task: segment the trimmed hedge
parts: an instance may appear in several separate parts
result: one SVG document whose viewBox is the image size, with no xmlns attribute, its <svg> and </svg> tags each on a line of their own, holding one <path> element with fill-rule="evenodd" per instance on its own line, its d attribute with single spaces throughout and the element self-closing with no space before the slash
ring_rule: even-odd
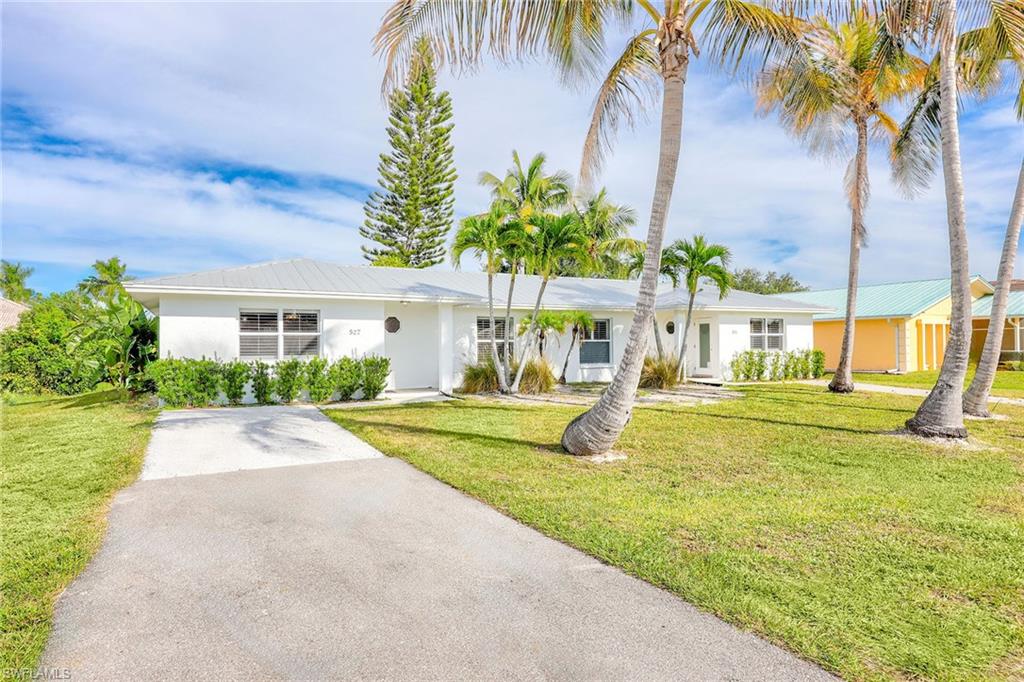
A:
<svg viewBox="0 0 1024 682">
<path fill-rule="evenodd" d="M 824 374 L 825 355 L 823 351 L 815 349 L 784 352 L 771 352 L 760 350 L 751 350 L 737 353 L 730 362 L 731 381 L 776 381 L 796 379 L 818 378 Z"/>
<path fill-rule="evenodd" d="M 371 355 L 360 359 L 346 357 L 332 363 L 318 356 L 309 360 L 289 359 L 271 365 L 261 360 L 255 360 L 249 363 L 239 360 L 222 363 L 214 360 L 166 358 L 149 363 L 146 377 L 155 384 L 157 396 L 169 407 L 203 407 L 224 401 L 233 405 L 241 404 L 249 387 L 256 404 L 290 403 L 301 397 L 303 390 L 307 391 L 311 402 L 328 402 L 337 394 L 339 400 L 352 400 L 361 390 L 361 396 L 368 400 L 377 399 L 385 389 L 391 361 L 385 357 Z"/>
</svg>

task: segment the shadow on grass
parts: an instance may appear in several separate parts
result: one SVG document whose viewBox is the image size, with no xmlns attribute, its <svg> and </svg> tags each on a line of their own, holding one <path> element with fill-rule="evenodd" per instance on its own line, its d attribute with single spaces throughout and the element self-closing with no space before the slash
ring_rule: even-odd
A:
<svg viewBox="0 0 1024 682">
<path fill-rule="evenodd" d="M 780 426 L 784 426 L 850 433 L 854 434 L 881 435 L 887 433 L 887 430 L 862 429 L 823 423 L 813 423 L 794 421 L 770 419 L 768 418 L 694 411 L 690 410 L 687 415 L 695 417 L 760 423 Z M 661 412 L 669 414 L 678 415 L 679 411 L 650 407 L 647 411 Z"/>
<path fill-rule="evenodd" d="M 808 395 L 801 392 L 790 394 L 785 397 L 777 397 L 771 394 L 762 394 L 754 396 L 748 396 L 748 400 L 809 406 L 816 404 L 819 408 L 823 405 L 817 400 L 821 394 L 810 394 L 808 400 L 795 399 L 792 395 Z M 828 402 L 825 406 L 830 409 L 834 407 L 850 410 L 863 410 L 885 412 L 896 414 L 912 414 L 914 409 L 896 408 L 835 402 Z"/>
<path fill-rule="evenodd" d="M 469 442 L 490 443 L 531 447 L 540 450 L 557 454 L 565 454 L 559 443 L 541 442 L 524 439 L 484 434 L 467 431 L 460 431 L 386 422 L 366 421 L 355 419 L 347 419 L 347 421 L 365 428 L 375 428 L 386 432 L 420 434 L 455 438 Z M 345 411 L 351 415 L 352 410 Z"/>
</svg>

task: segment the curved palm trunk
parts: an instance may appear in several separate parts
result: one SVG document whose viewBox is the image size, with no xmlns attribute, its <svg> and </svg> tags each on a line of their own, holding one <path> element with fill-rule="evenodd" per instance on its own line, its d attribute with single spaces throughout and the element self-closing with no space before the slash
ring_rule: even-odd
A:
<svg viewBox="0 0 1024 682">
<path fill-rule="evenodd" d="M 493 286 L 494 274 L 489 269 L 488 274 L 488 297 L 489 311 L 490 341 L 492 356 L 498 377 L 499 389 L 501 393 L 507 393 L 509 389 L 503 364 L 499 355 L 496 338 L 496 331 L 494 309 Z"/>
<path fill-rule="evenodd" d="M 967 370 L 971 331 L 971 305 L 966 222 L 957 114 L 956 43 L 956 0 L 947 0 L 943 7 L 945 31 L 942 37 L 940 73 L 940 108 L 941 144 L 950 249 L 952 306 L 949 339 L 937 382 L 914 415 L 906 424 L 909 430 L 919 435 L 931 437 L 966 438 L 967 434 L 963 419 L 963 385 Z"/>
<path fill-rule="evenodd" d="M 670 19 L 660 29 L 662 74 L 664 78 L 660 138 L 660 152 L 643 269 L 634 316 L 622 359 L 610 385 L 591 409 L 571 421 L 562 435 L 561 445 L 570 454 L 584 456 L 603 455 L 613 447 L 630 419 L 646 351 L 649 325 L 654 312 L 664 231 L 680 154 L 683 117 L 684 89 L 688 60 L 683 29 Z"/>
<path fill-rule="evenodd" d="M 579 332 L 579 327 L 574 324 L 572 331 L 571 339 L 561 372 L 559 380 L 559 384 L 566 384 L 566 379 L 567 369 L 572 352 L 576 343 Z"/>
<path fill-rule="evenodd" d="M 687 349 L 688 333 L 691 325 L 692 313 L 696 291 L 690 290 L 689 296 L 686 319 L 682 338 L 680 351 L 678 359 L 677 376 L 677 381 L 681 381 L 683 377 L 685 369 L 685 358 Z"/>
<path fill-rule="evenodd" d="M 656 316 L 652 318 L 654 337 L 659 361 L 660 360 L 664 359 L 664 352 L 661 334 L 660 335 L 660 330 Z"/>
<path fill-rule="evenodd" d="M 852 361 L 854 348 L 857 296 L 860 254 L 865 228 L 863 220 L 865 198 L 867 194 L 868 173 L 867 158 L 868 133 L 866 120 L 860 117 L 857 121 L 857 143 L 853 192 L 850 198 L 851 218 L 851 228 L 846 309 L 840 355 L 834 375 L 828 386 L 829 391 L 836 393 L 850 393 L 855 390 L 852 375 Z"/>
<path fill-rule="evenodd" d="M 517 271 L 517 265 L 513 262 L 510 279 L 506 304 L 505 315 L 505 339 L 507 342 L 510 331 L 514 328 L 511 317 L 512 297 L 514 289 Z M 505 392 L 508 392 L 508 382 L 511 378 L 511 367 L 513 360 L 514 351 L 507 353 L 505 372 L 506 372 L 506 387 Z M 510 348 L 506 343 L 506 352 Z"/>
<path fill-rule="evenodd" d="M 542 298 L 548 282 L 547 277 L 544 277 L 540 286 L 531 318 L 531 323 L 524 338 L 525 338 L 523 354 L 513 382 L 510 389 L 512 393 L 518 393 L 525 367 L 529 359 L 533 337 L 537 327 L 537 318 Z"/>
<path fill-rule="evenodd" d="M 1006 312 L 1011 280 L 1013 276 L 1024 214 L 1024 162 L 1023 160 L 1002 251 L 986 339 L 974 378 L 964 395 L 963 408 L 967 414 L 985 417 L 990 416 L 987 407 L 990 393 L 998 365 L 1006 317 Z"/>
</svg>

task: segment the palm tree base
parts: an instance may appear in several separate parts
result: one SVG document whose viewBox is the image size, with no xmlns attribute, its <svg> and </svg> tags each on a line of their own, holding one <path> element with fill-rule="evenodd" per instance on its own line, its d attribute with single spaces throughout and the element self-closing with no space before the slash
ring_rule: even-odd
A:
<svg viewBox="0 0 1024 682">
<path fill-rule="evenodd" d="M 833 393 L 846 394 L 853 393 L 855 388 L 853 382 L 839 381 L 833 379 L 828 385 L 828 390 Z"/>
<path fill-rule="evenodd" d="M 906 422 L 906 428 L 912 433 L 916 435 L 928 438 L 957 439 L 966 439 L 968 436 L 968 430 L 963 426 L 939 425 L 922 422 L 916 418 L 912 418 Z"/>
<path fill-rule="evenodd" d="M 981 419 L 988 419 L 992 417 L 991 412 L 986 408 L 977 408 L 972 405 L 968 405 L 966 400 L 964 403 L 963 409 L 965 416 Z"/>
</svg>

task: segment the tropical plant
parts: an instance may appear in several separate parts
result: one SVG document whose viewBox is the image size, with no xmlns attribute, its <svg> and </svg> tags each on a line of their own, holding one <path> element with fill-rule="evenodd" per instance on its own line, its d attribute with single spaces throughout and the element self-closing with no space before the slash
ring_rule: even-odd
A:
<svg viewBox="0 0 1024 682">
<path fill-rule="evenodd" d="M 229 404 L 236 405 L 240 404 L 243 400 L 246 386 L 249 380 L 251 371 L 249 366 L 246 362 L 239 360 L 233 360 L 222 365 L 220 370 L 222 387 Z"/>
<path fill-rule="evenodd" d="M 28 302 L 36 293 L 26 285 L 27 279 L 34 273 L 34 268 L 22 265 L 21 263 L 4 260 L 0 260 L 0 290 L 5 298 L 12 301 L 23 303 Z"/>
<path fill-rule="evenodd" d="M 127 275 L 127 266 L 115 255 L 106 261 L 96 260 L 92 266 L 94 272 L 82 280 L 77 287 L 80 292 L 99 301 L 107 301 L 124 293 L 123 282 L 134 280 L 133 276 Z"/>
<path fill-rule="evenodd" d="M 533 309 L 530 317 L 531 323 L 525 334 L 523 356 L 510 389 L 513 394 L 519 390 L 520 384 L 529 359 L 533 338 L 538 328 L 538 314 L 547 285 L 552 278 L 556 277 L 560 264 L 569 261 L 587 262 L 589 255 L 586 250 L 587 238 L 582 229 L 580 223 L 568 214 L 556 216 L 548 214 L 531 217 L 535 225 L 525 257 L 525 267 L 527 272 L 542 277 Z"/>
<path fill-rule="evenodd" d="M 732 276 L 728 268 L 731 258 L 730 250 L 722 244 L 709 243 L 702 234 L 697 234 L 690 240 L 678 240 L 669 247 L 678 260 L 681 277 L 687 289 L 688 295 L 687 312 L 677 364 L 677 381 L 682 379 L 685 368 L 688 334 L 691 324 L 693 306 L 701 281 L 709 281 L 717 287 L 720 299 L 725 298 L 732 286 Z"/>
<path fill-rule="evenodd" d="M 674 387 L 678 382 L 676 361 L 672 358 L 646 356 L 639 384 L 641 388 L 668 389 Z"/>
<path fill-rule="evenodd" d="M 126 294 L 115 292 L 113 296 L 99 305 L 84 309 L 69 342 L 74 349 L 79 349 L 83 344 L 95 350 L 91 355 L 80 357 L 77 370 L 95 381 L 106 381 L 120 388 L 136 389 L 141 387 L 145 366 L 157 357 L 156 339 L 157 335 L 155 320 L 149 317 L 143 307 Z"/>
<path fill-rule="evenodd" d="M 274 381 L 271 375 L 271 366 L 262 360 L 253 360 L 251 366 L 252 370 L 251 379 L 251 385 L 254 397 L 257 403 L 264 405 L 269 404 L 273 402 Z"/>
<path fill-rule="evenodd" d="M 622 278 L 622 268 L 623 258 L 638 248 L 639 242 L 629 236 L 629 230 L 636 222 L 636 213 L 631 207 L 614 204 L 608 199 L 606 190 L 602 188 L 599 192 L 574 205 L 572 210 L 583 232 L 588 238 L 587 250 L 590 257 L 586 264 L 571 260 L 563 264 L 559 274 L 563 276 L 587 276 L 607 278 Z"/>
<path fill-rule="evenodd" d="M 468 250 L 474 251 L 481 262 L 487 275 L 489 332 L 492 357 L 498 371 L 499 388 L 503 394 L 509 392 L 502 358 L 498 351 L 494 307 L 494 278 L 501 263 L 501 255 L 506 236 L 512 233 L 503 226 L 503 211 L 499 203 L 495 202 L 488 213 L 464 218 L 461 222 L 451 250 L 451 260 L 457 269 L 460 265 L 462 256 Z M 503 328 L 507 331 L 508 314 Z"/>
<path fill-rule="evenodd" d="M 559 379 L 559 384 L 565 384 L 568 365 L 577 342 L 588 332 L 592 332 L 594 327 L 594 319 L 591 313 L 584 311 L 571 311 L 564 313 L 567 324 L 570 328 L 571 332 L 569 344 Z"/>
<path fill-rule="evenodd" d="M 310 402 L 321 403 L 328 401 L 334 393 L 334 387 L 328 371 L 329 367 L 327 359 L 317 356 L 309 359 L 305 367 L 305 385 L 307 389 Z"/>
<path fill-rule="evenodd" d="M 352 357 L 342 357 L 331 365 L 330 374 L 334 388 L 337 392 L 340 400 L 345 401 L 351 400 L 355 394 L 362 386 L 364 373 L 362 362 Z"/>
<path fill-rule="evenodd" d="M 428 43 L 420 40 L 412 53 L 410 69 L 404 87 L 391 92 L 388 134 L 391 152 L 381 154 L 378 169 L 382 190 L 371 193 L 365 207 L 366 220 L 359 233 L 377 245 L 362 248 L 366 259 L 376 264 L 386 256 L 390 266 L 400 262 L 406 267 L 422 268 L 442 263 L 446 237 L 451 228 L 454 214 L 454 183 L 456 178 L 451 137 L 453 127 L 450 95 L 444 91 L 437 92 L 434 59 Z"/>
<path fill-rule="evenodd" d="M 486 358 L 474 364 L 467 364 L 463 369 L 463 378 L 460 391 L 468 394 L 491 393 L 499 391 L 499 377 L 497 368 L 492 358 Z"/>
<path fill-rule="evenodd" d="M 478 183 L 490 189 L 492 198 L 503 210 L 507 218 L 518 221 L 527 233 L 532 233 L 536 229 L 535 217 L 543 216 L 551 211 L 568 205 L 572 195 L 572 184 L 569 174 L 561 170 L 548 175 L 545 168 L 546 156 L 542 153 L 536 154 L 530 161 L 527 167 L 523 168 L 518 152 L 513 150 L 512 155 L 513 163 L 502 179 L 490 172 L 481 172 Z"/>
<path fill-rule="evenodd" d="M 535 329 L 536 345 L 538 356 L 544 357 L 545 343 L 550 334 L 564 334 L 569 323 L 569 317 L 563 312 L 542 310 L 537 313 Z M 534 320 L 533 316 L 526 316 L 520 320 L 518 335 L 523 337 L 533 324 Z"/>
<path fill-rule="evenodd" d="M 304 370 L 304 362 L 296 357 L 278 361 L 274 367 L 274 392 L 278 395 L 280 402 L 287 404 L 293 402 L 298 396 L 301 390 Z"/>
<path fill-rule="evenodd" d="M 190 359 L 164 358 L 150 363 L 146 369 L 147 378 L 155 385 L 157 395 L 168 407 L 205 407 L 215 402 L 219 396 L 221 388 L 222 368 L 216 361 L 205 359 Z"/>
<path fill-rule="evenodd" d="M 927 68 L 925 62 L 910 54 L 888 30 L 885 18 L 862 7 L 852 13 L 847 21 L 835 26 L 822 17 L 816 19 L 802 41 L 803 47 L 792 59 L 766 70 L 758 84 L 759 105 L 764 112 L 778 111 L 782 124 L 805 144 L 812 154 L 830 157 L 847 155 L 852 140 L 853 153 L 849 160 L 845 178 L 847 200 L 851 211 L 851 223 L 847 295 L 844 330 L 837 368 L 829 386 L 830 391 L 844 393 L 853 392 L 852 364 L 860 255 L 867 233 L 864 217 L 869 195 L 868 157 L 871 134 L 891 144 L 899 131 L 898 124 L 884 111 L 888 105 L 908 97 L 922 86 Z"/>
<path fill-rule="evenodd" d="M 894 152 L 899 162 L 894 168 L 898 180 L 920 185 L 930 176 L 934 154 L 914 151 L 939 149 L 942 163 L 947 214 L 951 271 L 951 304 L 950 325 L 943 362 L 935 384 L 906 426 L 911 432 L 927 437 L 966 438 L 967 431 L 964 425 L 963 386 L 967 371 L 972 327 L 970 281 L 964 192 L 958 126 L 958 93 L 963 74 L 961 56 L 966 53 L 960 48 L 971 41 L 977 41 L 974 51 L 966 50 L 975 78 L 997 73 L 989 64 L 1004 59 L 1006 51 L 1010 49 L 1017 65 L 1024 40 L 1024 10 L 1018 0 L 977 0 L 967 5 L 967 10 L 961 15 L 957 1 L 901 0 L 896 11 L 887 13 L 893 32 L 912 35 L 928 47 L 936 46 L 931 94 L 912 109 Z M 1017 106 L 1019 116 L 1024 109 L 1024 99 L 1018 93 Z M 925 144 L 916 146 L 911 140 L 915 136 Z"/>
<path fill-rule="evenodd" d="M 517 375 L 521 377 L 520 386 L 520 391 L 525 394 L 540 394 L 549 393 L 553 391 L 557 383 L 550 364 L 542 357 L 528 359 L 523 367 L 517 369 Z"/>
<path fill-rule="evenodd" d="M 370 355 L 363 358 L 362 363 L 363 374 L 361 386 L 364 400 L 375 400 L 382 394 L 385 389 L 390 371 L 390 359 L 384 356 Z"/>
<path fill-rule="evenodd" d="M 774 271 L 762 272 L 754 268 L 743 268 L 732 271 L 733 286 L 736 290 L 767 295 L 806 291 L 810 288 L 800 283 L 791 273 L 784 273 L 780 274 Z"/>
</svg>

